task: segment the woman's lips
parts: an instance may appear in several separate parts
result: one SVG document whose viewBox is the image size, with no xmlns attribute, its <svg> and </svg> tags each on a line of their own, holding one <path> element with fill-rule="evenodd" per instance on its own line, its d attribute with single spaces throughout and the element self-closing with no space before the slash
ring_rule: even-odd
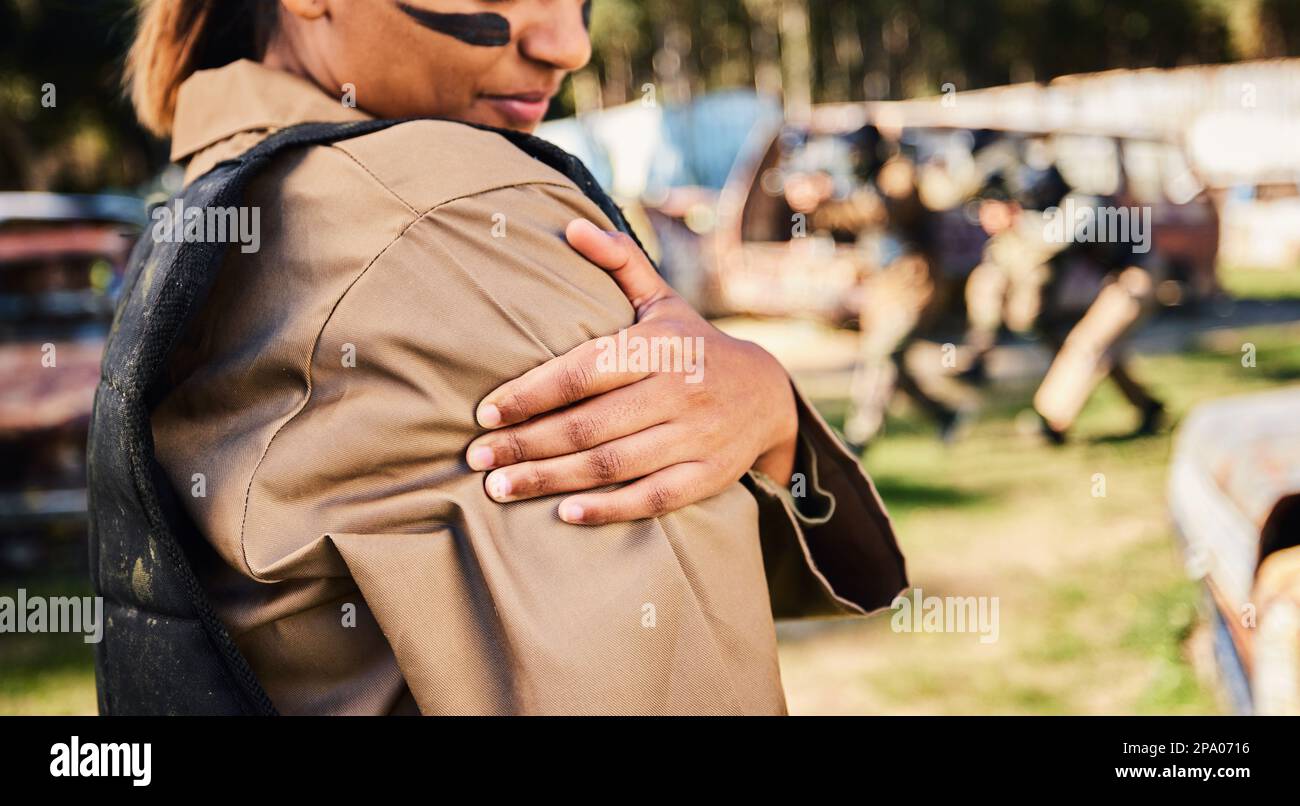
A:
<svg viewBox="0 0 1300 806">
<path fill-rule="evenodd" d="M 525 93 L 510 95 L 491 95 L 485 94 L 481 97 L 507 119 L 516 124 L 535 124 L 541 121 L 545 115 L 549 106 L 549 96 L 544 93 Z"/>
</svg>

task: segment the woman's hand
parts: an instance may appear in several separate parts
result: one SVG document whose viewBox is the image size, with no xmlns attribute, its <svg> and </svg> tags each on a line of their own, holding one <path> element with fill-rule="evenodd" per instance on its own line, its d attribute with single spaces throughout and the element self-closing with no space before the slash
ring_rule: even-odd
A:
<svg viewBox="0 0 1300 806">
<path fill-rule="evenodd" d="M 466 459 L 473 470 L 489 470 L 485 486 L 491 498 L 503 502 L 568 492 L 581 492 L 560 502 L 559 517 L 573 524 L 599 524 L 657 516 L 715 495 L 751 468 L 762 470 L 781 484 L 788 483 L 794 462 L 797 415 L 789 378 L 776 360 L 757 345 L 730 337 L 710 325 L 665 283 L 636 244 L 625 233 L 606 233 L 581 218 L 570 223 L 565 234 L 571 246 L 595 264 L 609 271 L 636 310 L 637 323 L 627 329 L 625 343 L 618 336 L 592 340 L 495 389 L 477 406 L 478 423 L 492 430 L 469 445 Z M 682 362 L 649 372 L 630 361 L 618 363 L 619 344 L 634 346 L 623 351 L 630 359 L 637 345 Z M 633 483 L 605 493 L 582 492 L 627 480 Z"/>
</svg>

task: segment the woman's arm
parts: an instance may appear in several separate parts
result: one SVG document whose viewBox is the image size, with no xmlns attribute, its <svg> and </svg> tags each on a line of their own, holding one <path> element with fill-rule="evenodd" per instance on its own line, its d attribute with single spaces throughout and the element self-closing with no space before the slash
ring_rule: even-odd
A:
<svg viewBox="0 0 1300 806">
<path fill-rule="evenodd" d="M 465 448 L 480 432 L 474 409 L 490 390 L 599 334 L 632 325 L 635 312 L 609 277 L 570 249 L 559 232 L 570 218 L 598 213 L 577 188 L 539 182 L 458 197 L 422 215 L 379 253 L 337 297 L 300 311 L 298 355 L 280 369 L 305 369 L 304 398 L 274 434 L 240 503 L 246 507 L 241 550 L 250 574 L 266 581 L 350 577 L 391 647 L 402 678 L 424 713 L 770 713 L 780 710 L 780 692 L 755 499 L 737 483 L 701 504 L 652 520 L 592 527 L 567 525 L 555 516 L 558 497 L 496 503 L 485 495 L 484 474 L 471 471 L 463 462 Z M 323 616 L 308 636 L 276 624 L 302 658 L 353 636 L 347 626 Z M 337 613 L 340 603 L 312 600 L 306 606 Z M 213 430 L 239 432 L 227 419 Z"/>
</svg>

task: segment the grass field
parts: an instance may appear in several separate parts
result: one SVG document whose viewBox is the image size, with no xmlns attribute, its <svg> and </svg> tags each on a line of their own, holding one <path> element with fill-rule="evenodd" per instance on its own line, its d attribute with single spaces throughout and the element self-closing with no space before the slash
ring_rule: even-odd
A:
<svg viewBox="0 0 1300 806">
<path fill-rule="evenodd" d="M 893 633 L 888 611 L 870 619 L 782 625 L 782 670 L 792 713 L 1057 714 L 1195 714 L 1219 712 L 1197 611 L 1199 590 L 1184 574 L 1165 512 L 1166 469 L 1171 449 L 1170 429 L 1151 437 L 1126 439 L 1137 418 L 1112 388 L 1104 384 L 1088 405 L 1068 445 L 1045 445 L 1024 417 L 1033 388 L 1000 388 L 966 438 L 953 446 L 939 445 L 925 425 L 904 409 L 864 460 L 893 516 L 908 562 L 912 584 L 928 595 L 999 596 L 1000 634 L 996 643 L 980 643 L 975 634 Z M 1174 424 L 1199 401 L 1300 382 L 1300 324 L 1207 332 L 1189 352 L 1139 358 L 1137 370 L 1166 402 Z M 1256 345 L 1256 367 L 1242 367 L 1242 344 Z M 1105 477 L 1105 497 L 1095 497 L 1097 473 Z M 1277 277 L 1262 278 L 1276 289 Z M 1251 290 L 1253 279 L 1238 279 Z"/>
<path fill-rule="evenodd" d="M 895 634 L 886 612 L 869 619 L 786 624 L 780 627 L 782 672 L 792 713 L 1078 714 L 1213 713 L 1221 708 L 1205 673 L 1210 664 L 1192 662 L 1201 650 L 1197 587 L 1186 578 L 1172 541 L 1165 508 L 1166 469 L 1171 443 L 1169 428 L 1153 437 L 1126 439 L 1135 417 L 1108 385 L 1091 399 L 1069 444 L 1056 448 L 1045 445 L 1024 422 L 1032 385 L 999 385 L 963 442 L 944 447 L 905 405 L 888 423 L 888 435 L 864 458 L 895 520 L 913 581 L 926 595 L 999 596 L 999 640 L 986 645 L 971 634 Z M 1300 382 L 1300 324 L 1207 332 L 1189 352 L 1141 357 L 1135 368 L 1166 401 L 1174 424 L 1199 401 Z M 76 636 L 4 636 L 0 638 L 0 713 L 94 713 L 95 699 L 90 647 Z M 1245 297 L 1300 300 L 1300 272 L 1226 274 L 1226 285 Z M 25 582 L 30 592 L 72 593 L 80 582 Z M 1241 366 L 1241 345 L 1249 341 L 1258 349 L 1255 368 Z M 1094 497 L 1096 473 L 1105 475 L 1105 497 Z M 834 422 L 843 412 L 829 404 L 825 412 Z"/>
<path fill-rule="evenodd" d="M 54 714 L 59 715 L 94 714 L 97 710 L 93 666 L 93 646 L 84 642 L 82 634 L 25 634 L 0 635 L 0 715 Z M 23 581 L 19 583 L 6 582 L 0 589 L 7 596 L 14 596 L 14 588 L 25 587 L 29 596 L 84 596 L 90 594 L 89 579 L 59 577 Z"/>
</svg>

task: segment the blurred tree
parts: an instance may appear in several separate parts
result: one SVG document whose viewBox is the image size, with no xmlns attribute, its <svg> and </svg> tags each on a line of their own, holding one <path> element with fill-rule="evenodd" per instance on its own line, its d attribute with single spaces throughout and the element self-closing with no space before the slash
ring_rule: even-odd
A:
<svg viewBox="0 0 1300 806">
<path fill-rule="evenodd" d="M 1295 0 L 1261 0 L 1259 13 L 1260 27 L 1263 33 L 1259 55 L 1271 57 L 1282 56 L 1300 53 L 1300 3 Z"/>
<path fill-rule="evenodd" d="M 897 98 L 938 93 L 946 82 L 960 90 L 1121 67 L 1167 66 L 1300 54 L 1300 1 L 1289 0 L 594 0 L 591 28 L 594 48 L 593 63 L 576 76 L 552 111 L 558 115 L 640 99 L 671 103 L 720 87 L 750 86 L 772 94 L 786 89 L 796 103 Z M 119 89 L 121 59 L 132 32 L 132 0 L 0 0 L 0 188 L 43 188 L 74 191 L 130 186 L 146 180 L 165 160 L 165 150 L 140 132 Z"/>
<path fill-rule="evenodd" d="M 1169 67 L 1194 63 L 1214 63 L 1263 55 L 1300 55 L 1300 4 L 1293 0 L 815 0 L 596 0 L 592 30 L 595 53 L 591 70 L 601 76 L 605 102 L 636 97 L 641 84 L 654 81 L 663 98 L 725 86 L 748 85 L 772 92 L 780 75 L 787 84 L 806 62 L 813 102 L 898 98 L 937 93 L 945 82 L 966 89 L 1116 68 Z M 806 35 L 790 25 L 801 7 L 808 22 Z M 1244 24 L 1258 30 L 1259 45 L 1237 33 Z"/>
<path fill-rule="evenodd" d="M 120 90 L 121 58 L 132 34 L 130 0 L 101 0 L 91 3 L 74 0 L 0 0 L 0 188 L 87 191 L 135 185 L 147 177 L 165 155 L 159 144 L 152 143 L 135 124 L 133 115 Z"/>
</svg>

